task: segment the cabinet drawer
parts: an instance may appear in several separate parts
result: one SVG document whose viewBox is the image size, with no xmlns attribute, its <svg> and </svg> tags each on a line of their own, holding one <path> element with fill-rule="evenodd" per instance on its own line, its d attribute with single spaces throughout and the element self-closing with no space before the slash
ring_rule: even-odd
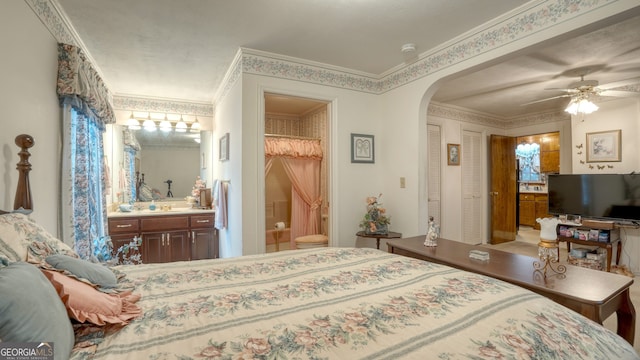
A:
<svg viewBox="0 0 640 360">
<path fill-rule="evenodd" d="M 201 215 L 191 215 L 190 219 L 191 223 L 190 222 L 191 228 L 209 228 L 213 227 L 214 223 L 214 215 L 212 214 L 205 214 Z"/>
<path fill-rule="evenodd" d="M 167 230 L 180 229 L 184 230 L 189 228 L 189 216 L 150 216 L 141 218 L 141 231 L 146 231 L 147 232 L 154 231 L 152 232 Z"/>
<path fill-rule="evenodd" d="M 139 231 L 139 223 L 137 218 L 121 218 L 117 219 L 108 219 L 109 234 L 126 233 L 135 233 Z"/>
<path fill-rule="evenodd" d="M 549 199 L 548 198 L 547 194 L 535 194 L 535 201 L 541 201 L 545 202 Z"/>
<path fill-rule="evenodd" d="M 535 196 L 532 194 L 520 194 L 519 198 L 521 202 L 522 201 L 533 201 L 535 200 Z"/>
</svg>

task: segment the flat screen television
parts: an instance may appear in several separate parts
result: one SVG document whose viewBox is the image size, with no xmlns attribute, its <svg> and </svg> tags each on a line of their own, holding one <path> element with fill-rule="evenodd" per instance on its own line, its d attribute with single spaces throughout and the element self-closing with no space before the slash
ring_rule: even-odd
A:
<svg viewBox="0 0 640 360">
<path fill-rule="evenodd" d="M 635 221 L 640 220 L 640 174 L 555 174 L 548 176 L 548 189 L 549 213 L 555 215 L 577 215 L 588 218 Z"/>
</svg>

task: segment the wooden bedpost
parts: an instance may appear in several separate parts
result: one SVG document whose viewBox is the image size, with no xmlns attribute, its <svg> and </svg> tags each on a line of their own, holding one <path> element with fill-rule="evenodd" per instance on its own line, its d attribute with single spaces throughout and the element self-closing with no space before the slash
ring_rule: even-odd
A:
<svg viewBox="0 0 640 360">
<path fill-rule="evenodd" d="M 20 160 L 17 164 L 17 169 L 19 172 L 19 176 L 14 203 L 14 210 L 18 210 L 22 209 L 26 213 L 30 213 L 33 209 L 31 197 L 31 193 L 29 179 L 29 173 L 31 169 L 31 165 L 29 161 L 30 154 L 28 149 L 34 146 L 34 140 L 32 136 L 24 134 L 20 134 L 15 139 L 15 144 L 21 148 L 21 151 L 19 152 Z"/>
</svg>

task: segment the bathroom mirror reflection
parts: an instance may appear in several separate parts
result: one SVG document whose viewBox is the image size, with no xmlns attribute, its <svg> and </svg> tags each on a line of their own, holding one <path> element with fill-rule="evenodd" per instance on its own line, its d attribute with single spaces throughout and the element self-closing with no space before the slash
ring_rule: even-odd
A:
<svg viewBox="0 0 640 360">
<path fill-rule="evenodd" d="M 115 124 L 109 124 L 105 134 L 105 155 L 110 165 L 111 188 L 108 195 L 112 202 L 149 201 L 154 200 L 162 201 L 183 200 L 189 196 L 198 177 L 207 182 L 211 169 L 212 139 L 211 131 L 189 132 L 182 133 L 157 131 L 151 132 L 143 130 L 129 130 L 126 126 Z"/>
</svg>

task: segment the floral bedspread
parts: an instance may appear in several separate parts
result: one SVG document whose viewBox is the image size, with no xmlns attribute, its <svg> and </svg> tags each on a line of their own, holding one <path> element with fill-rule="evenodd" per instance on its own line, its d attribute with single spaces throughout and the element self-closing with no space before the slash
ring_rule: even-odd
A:
<svg viewBox="0 0 640 360">
<path fill-rule="evenodd" d="M 320 248 L 227 259 L 117 267 L 126 274 L 126 280 L 142 297 L 138 303 L 143 309 L 144 315 L 116 333 L 104 337 L 96 348 L 82 348 L 75 351 L 72 358 L 122 359 L 442 359 L 639 359 L 637 353 L 626 341 L 607 329 L 539 295 L 495 279 L 372 249 L 336 248 Z"/>
</svg>

